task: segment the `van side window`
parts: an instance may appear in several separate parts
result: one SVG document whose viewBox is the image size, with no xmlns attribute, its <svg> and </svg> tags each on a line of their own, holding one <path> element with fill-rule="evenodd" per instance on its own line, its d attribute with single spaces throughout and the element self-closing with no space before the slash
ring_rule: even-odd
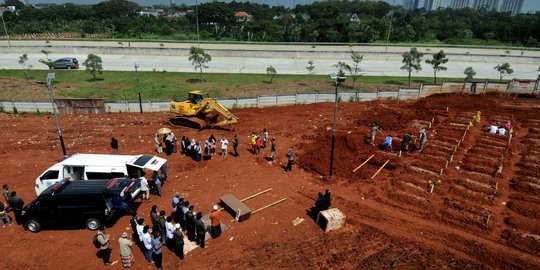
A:
<svg viewBox="0 0 540 270">
<path fill-rule="evenodd" d="M 58 179 L 59 171 L 57 170 L 51 170 L 49 171 L 48 171 L 39 179 L 43 180 Z"/>
<path fill-rule="evenodd" d="M 88 180 L 103 179 L 108 179 L 119 178 L 124 177 L 124 173 L 116 172 L 107 173 L 95 172 L 88 172 L 88 170 L 86 174 Z"/>
</svg>

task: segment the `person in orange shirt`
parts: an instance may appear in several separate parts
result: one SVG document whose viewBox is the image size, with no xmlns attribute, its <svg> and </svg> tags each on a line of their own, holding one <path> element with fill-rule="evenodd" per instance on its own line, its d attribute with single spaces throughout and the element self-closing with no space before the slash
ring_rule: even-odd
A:
<svg viewBox="0 0 540 270">
<path fill-rule="evenodd" d="M 220 236 L 222 231 L 220 221 L 221 211 L 216 204 L 215 206 L 214 204 L 212 213 L 210 214 L 211 224 L 211 229 L 210 234 L 212 238 L 216 238 Z"/>
</svg>

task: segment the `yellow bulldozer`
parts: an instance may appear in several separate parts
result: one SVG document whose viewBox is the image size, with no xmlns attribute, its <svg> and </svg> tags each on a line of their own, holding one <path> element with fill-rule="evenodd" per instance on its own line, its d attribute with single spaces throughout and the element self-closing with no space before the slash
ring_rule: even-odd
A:
<svg viewBox="0 0 540 270">
<path fill-rule="evenodd" d="M 170 125 L 181 126 L 185 126 L 193 128 L 202 129 L 209 127 L 219 127 L 232 124 L 238 122 L 238 118 L 216 100 L 209 97 L 208 93 L 204 93 L 198 90 L 189 92 L 188 100 L 175 100 L 170 102 L 170 111 L 177 115 L 169 119 Z"/>
</svg>

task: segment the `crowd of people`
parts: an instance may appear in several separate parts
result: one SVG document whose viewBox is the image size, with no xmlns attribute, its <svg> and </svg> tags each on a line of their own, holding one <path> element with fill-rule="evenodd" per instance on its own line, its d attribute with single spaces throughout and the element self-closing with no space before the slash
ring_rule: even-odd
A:
<svg viewBox="0 0 540 270">
<path fill-rule="evenodd" d="M 218 140 L 212 133 L 207 139 L 201 140 L 184 136 L 180 139 L 180 149 L 182 154 L 191 158 L 196 161 L 207 161 L 212 159 L 216 154 L 216 150 L 219 144 L 219 155 L 225 158 L 229 152 L 229 140 L 224 136 Z M 249 137 L 252 155 L 260 155 L 262 149 L 266 148 L 270 141 L 270 155 L 266 157 L 269 161 L 274 161 L 276 157 L 276 142 L 275 138 L 270 138 L 267 129 L 263 129 L 261 133 L 252 132 Z M 173 132 L 164 135 L 156 134 L 155 140 L 156 144 L 156 150 L 158 153 L 165 152 L 168 156 L 177 152 L 177 141 Z M 294 148 L 291 146 L 287 152 L 287 164 L 284 171 L 291 171 L 294 160 Z M 231 152 L 234 157 L 239 157 L 239 138 L 237 134 L 233 134 L 232 145 L 233 151 Z"/>
<path fill-rule="evenodd" d="M 159 210 L 157 205 L 152 205 L 149 217 L 149 223 L 143 217 L 139 217 L 134 211 L 130 220 L 131 228 L 133 232 L 132 236 L 127 232 L 123 232 L 119 240 L 120 260 L 124 268 L 129 268 L 134 264 L 135 260 L 133 248 L 137 247 L 141 252 L 148 264 L 155 264 L 157 269 L 162 269 L 163 254 L 162 249 L 163 246 L 172 251 L 180 260 L 184 259 L 184 235 L 186 235 L 187 240 L 195 243 L 202 248 L 208 247 L 205 243 L 205 235 L 207 230 L 212 238 L 218 238 L 221 234 L 221 209 L 216 205 L 214 205 L 210 214 L 210 225 L 208 231 L 203 218 L 203 213 L 195 211 L 195 206 L 188 201 L 180 197 L 180 193 L 176 192 L 173 197 L 171 204 L 172 208 L 167 216 L 167 210 Z M 94 243 L 99 250 L 100 256 L 103 260 L 104 265 L 112 265 L 119 261 L 111 261 L 110 256 L 112 250 L 109 241 L 109 235 L 105 233 L 105 228 L 102 226 L 94 237 Z"/>
</svg>

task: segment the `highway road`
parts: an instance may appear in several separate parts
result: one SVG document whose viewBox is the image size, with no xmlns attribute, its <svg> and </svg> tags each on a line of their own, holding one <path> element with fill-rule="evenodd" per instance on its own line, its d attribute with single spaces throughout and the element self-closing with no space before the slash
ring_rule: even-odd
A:
<svg viewBox="0 0 540 270">
<path fill-rule="evenodd" d="M 48 55 L 52 60 L 63 57 L 76 57 L 82 64 L 88 53 L 73 53 L 83 48 L 112 48 L 119 53 L 97 54 L 102 57 L 104 70 L 134 71 L 135 62 L 144 71 L 163 71 L 194 72 L 193 65 L 188 61 L 187 48 L 197 44 L 179 43 L 166 43 L 161 52 L 159 43 L 141 42 L 120 45 L 116 42 L 74 41 L 51 41 L 49 48 L 45 47 L 45 41 L 12 41 L 9 48 L 6 41 L 0 41 L 0 69 L 21 69 L 18 59 L 24 52 L 28 52 L 28 64 L 34 69 L 47 69 L 39 60 L 46 55 L 38 52 L 42 49 L 48 49 L 55 52 Z M 352 64 L 347 52 L 351 49 L 347 46 L 266 45 L 212 44 L 200 44 L 209 52 L 216 51 L 205 72 L 218 73 L 265 73 L 268 66 L 273 66 L 279 74 L 307 74 L 307 60 L 313 59 L 316 74 L 327 74 L 337 71 L 333 65 L 340 61 Z M 446 65 L 448 69 L 438 73 L 438 76 L 462 78 L 464 69 L 470 65 L 477 73 L 476 77 L 481 78 L 498 79 L 499 75 L 494 66 L 508 61 L 515 72 L 506 78 L 536 79 L 540 63 L 540 51 L 505 51 L 501 49 L 441 48 L 421 48 L 418 50 L 429 53 L 444 49 L 450 59 Z M 401 53 L 408 50 L 408 47 L 388 47 L 388 54 L 384 54 L 385 46 L 357 46 L 352 49 L 364 53 L 364 60 L 360 65 L 364 76 L 406 76 L 407 72 L 401 69 Z M 430 65 L 423 62 L 421 71 L 412 76 L 433 76 L 433 71 Z M 129 49 L 139 48 L 141 53 L 122 53 L 122 47 Z M 143 48 L 153 50 L 152 55 L 144 54 Z M 174 50 L 177 55 L 168 55 Z M 430 57 L 424 55 L 424 60 Z"/>
</svg>

